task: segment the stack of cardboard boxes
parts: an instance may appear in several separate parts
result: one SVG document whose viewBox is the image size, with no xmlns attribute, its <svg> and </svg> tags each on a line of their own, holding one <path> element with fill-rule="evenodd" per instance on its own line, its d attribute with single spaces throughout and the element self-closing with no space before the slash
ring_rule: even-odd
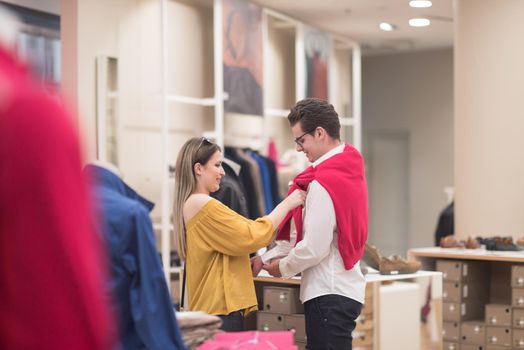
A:
<svg viewBox="0 0 524 350">
<path fill-rule="evenodd" d="M 297 347 L 301 350 L 306 350 L 306 340 L 304 309 L 299 297 L 299 286 L 293 287 L 264 286 L 262 300 L 259 299 L 259 305 L 262 305 L 262 310 L 257 312 L 257 329 L 263 331 L 270 331 L 289 330 L 293 332 Z"/>
<path fill-rule="evenodd" d="M 513 265 L 511 273 L 512 299 L 512 313 L 511 322 L 513 328 L 512 331 L 512 345 L 513 349 L 524 349 L 524 265 Z"/>
<path fill-rule="evenodd" d="M 353 350 L 373 350 L 373 312 L 374 308 L 373 301 L 373 284 L 369 283 L 366 286 L 365 298 L 365 302 L 362 309 L 360 316 L 356 319 L 356 327 L 352 334 L 353 338 Z"/>
<path fill-rule="evenodd" d="M 258 293 L 259 305 L 262 309 L 257 312 L 257 329 L 263 331 L 268 331 L 291 330 L 294 334 L 296 344 L 299 349 L 306 349 L 307 337 L 306 339 L 304 309 L 299 297 L 299 286 L 284 286 L 264 285 L 262 288 L 262 293 Z M 366 296 L 365 305 L 360 316 L 357 320 L 357 324 L 353 334 L 353 350 L 372 350 L 373 328 L 373 310 L 372 285 L 368 284 L 366 291 Z"/>
<path fill-rule="evenodd" d="M 524 349 L 524 310 L 518 307 L 524 307 L 524 266 L 512 266 L 502 263 L 491 263 L 475 261 L 437 260 L 437 270 L 443 273 L 443 337 L 445 350 L 499 350 Z"/>
</svg>

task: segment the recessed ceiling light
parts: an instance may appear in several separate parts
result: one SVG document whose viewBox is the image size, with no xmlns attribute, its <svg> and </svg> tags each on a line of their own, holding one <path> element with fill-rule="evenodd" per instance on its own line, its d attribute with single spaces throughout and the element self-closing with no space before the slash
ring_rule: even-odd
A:
<svg viewBox="0 0 524 350">
<path fill-rule="evenodd" d="M 416 8 L 427 8 L 432 6 L 432 2 L 429 0 L 413 0 L 409 2 L 409 4 L 410 6 Z"/>
<path fill-rule="evenodd" d="M 414 18 L 409 20 L 409 25 L 413 27 L 422 27 L 429 26 L 431 22 L 430 21 L 429 19 L 425 18 Z"/>
<path fill-rule="evenodd" d="M 379 28 L 384 31 L 392 31 L 396 29 L 396 26 L 393 25 L 389 23 L 385 22 L 381 22 L 379 25 Z"/>
</svg>

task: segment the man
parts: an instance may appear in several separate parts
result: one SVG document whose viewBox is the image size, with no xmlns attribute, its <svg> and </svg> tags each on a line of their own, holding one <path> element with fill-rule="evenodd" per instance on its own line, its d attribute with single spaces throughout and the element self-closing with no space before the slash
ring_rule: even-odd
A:
<svg viewBox="0 0 524 350">
<path fill-rule="evenodd" d="M 312 165 L 296 177 L 291 188 L 308 189 L 304 211 L 300 210 L 288 214 L 289 219 L 282 224 L 277 239 L 289 239 L 291 214 L 296 228 L 296 244 L 283 259 L 274 259 L 263 266 L 271 275 L 289 278 L 302 272 L 300 297 L 305 306 L 306 329 L 308 349 L 352 349 L 351 333 L 355 327 L 355 319 L 359 316 L 365 296 L 365 280 L 360 270 L 359 263 L 367 237 L 368 210 L 367 205 L 367 189 L 364 173 L 363 159 L 355 148 L 340 141 L 340 125 L 338 116 L 332 105 L 323 100 L 310 98 L 299 101 L 291 110 L 288 117 L 298 152 L 304 152 Z M 256 267 L 257 261 L 252 263 Z"/>
</svg>

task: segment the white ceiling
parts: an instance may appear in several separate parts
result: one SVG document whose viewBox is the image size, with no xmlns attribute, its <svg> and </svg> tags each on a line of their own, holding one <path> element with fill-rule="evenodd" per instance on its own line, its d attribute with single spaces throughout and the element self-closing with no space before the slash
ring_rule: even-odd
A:
<svg viewBox="0 0 524 350">
<path fill-rule="evenodd" d="M 422 9 L 411 8 L 408 0 L 249 0 L 330 32 L 337 33 L 361 43 L 363 54 L 376 54 L 450 47 L 453 43 L 453 0 L 433 0 L 433 7 Z M 3 1 L 58 14 L 60 0 L 1 0 Z M 431 25 L 427 27 L 413 28 L 408 25 L 408 20 L 415 17 L 425 17 L 431 20 Z M 388 22 L 397 26 L 397 30 L 390 32 L 381 31 L 378 27 L 380 22 Z"/>
<path fill-rule="evenodd" d="M 389 53 L 416 50 L 422 50 L 446 47 L 451 47 L 453 43 L 453 0 L 433 0 L 433 6 L 429 8 L 413 8 L 409 6 L 409 0 L 252 0 L 257 3 L 330 32 L 338 33 L 361 43 L 364 53 Z M 415 28 L 408 25 L 408 19 L 416 17 L 424 17 L 431 20 L 431 26 Z M 390 32 L 381 31 L 378 26 L 380 22 L 387 22 L 397 26 L 397 30 Z"/>
</svg>

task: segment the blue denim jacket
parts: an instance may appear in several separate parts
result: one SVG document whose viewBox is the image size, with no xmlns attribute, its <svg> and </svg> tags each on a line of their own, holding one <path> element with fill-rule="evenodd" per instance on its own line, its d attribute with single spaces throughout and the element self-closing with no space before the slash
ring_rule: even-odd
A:
<svg viewBox="0 0 524 350">
<path fill-rule="evenodd" d="M 183 343 L 157 249 L 149 213 L 155 205 L 139 195 L 112 172 L 99 166 L 89 165 L 84 170 L 93 181 L 96 210 L 103 217 L 99 225 L 108 245 L 112 277 L 109 288 L 113 299 L 114 314 L 118 316 L 121 341 L 124 349 L 187 349 Z"/>
</svg>

